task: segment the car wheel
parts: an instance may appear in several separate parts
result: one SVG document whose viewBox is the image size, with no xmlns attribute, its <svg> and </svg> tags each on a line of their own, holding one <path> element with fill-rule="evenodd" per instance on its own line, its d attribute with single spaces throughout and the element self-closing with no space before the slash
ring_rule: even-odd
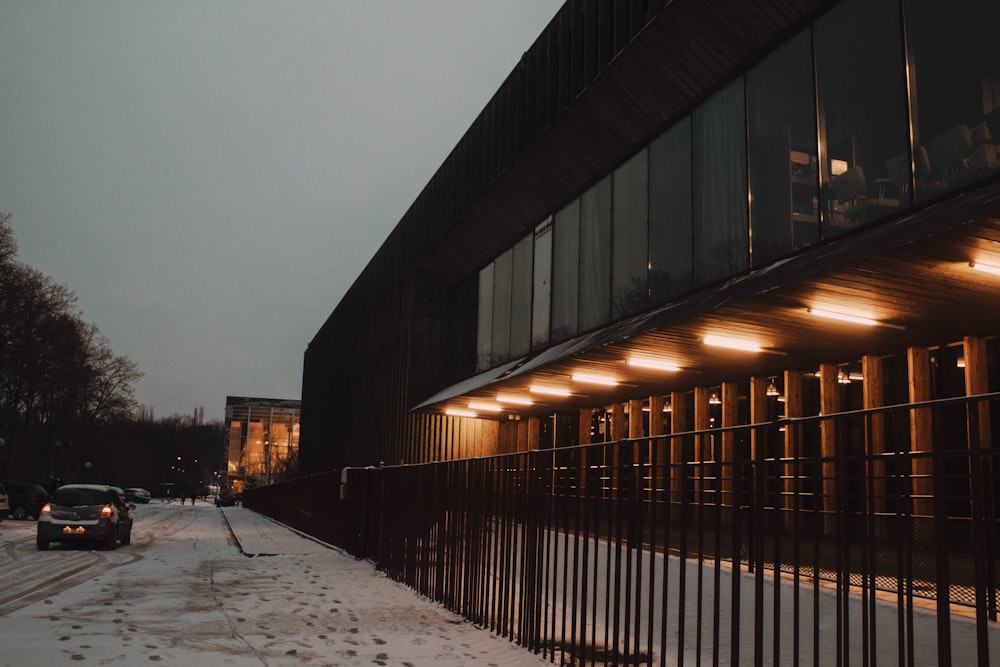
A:
<svg viewBox="0 0 1000 667">
<path fill-rule="evenodd" d="M 131 525 L 121 542 L 123 546 L 129 545 L 131 541 Z"/>
<path fill-rule="evenodd" d="M 20 520 L 24 520 L 28 519 L 30 515 L 26 507 L 22 506 L 18 506 L 13 508 L 11 513 L 14 519 Z"/>
<path fill-rule="evenodd" d="M 44 551 L 48 549 L 49 545 L 49 541 L 39 538 L 35 540 L 38 551 Z"/>
<path fill-rule="evenodd" d="M 117 527 L 111 531 L 111 532 L 107 541 L 105 545 L 105 549 L 111 551 L 115 550 L 117 543 Z"/>
</svg>

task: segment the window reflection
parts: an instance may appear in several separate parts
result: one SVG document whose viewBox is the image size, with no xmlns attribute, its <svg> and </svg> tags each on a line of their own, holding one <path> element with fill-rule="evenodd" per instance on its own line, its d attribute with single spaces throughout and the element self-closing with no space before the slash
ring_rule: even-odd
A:
<svg viewBox="0 0 1000 667">
<path fill-rule="evenodd" d="M 660 303 L 690 291 L 693 283 L 692 228 L 692 194 L 691 127 L 690 117 L 686 117 L 653 142 L 649 148 L 650 191 L 649 196 L 649 266 L 650 296 L 653 303 Z"/>
<path fill-rule="evenodd" d="M 534 230 L 533 286 L 531 331 L 532 329 L 531 345 L 532 349 L 540 349 L 549 343 L 551 296 L 552 252 L 553 222 L 551 216 Z"/>
<path fill-rule="evenodd" d="M 747 222 L 745 108 L 743 80 L 738 79 L 697 108 L 693 116 L 694 146 L 694 251 L 696 284 L 704 285 L 746 270 L 749 263 L 749 230 Z"/>
<path fill-rule="evenodd" d="M 613 236 L 612 240 L 613 294 L 612 306 L 615 318 L 639 312 L 648 305 L 648 261 L 647 257 L 648 187 L 648 167 L 647 152 L 645 148 L 613 173 Z"/>
<path fill-rule="evenodd" d="M 553 343 L 561 342 L 578 333 L 578 310 L 580 239 L 580 211 L 579 200 L 574 200 L 555 215 L 553 233 L 552 288 L 552 308 L 551 339 Z"/>
<path fill-rule="evenodd" d="M 495 366 L 505 363 L 510 360 L 511 287 L 511 275 L 513 255 L 513 250 L 509 250 L 495 260 L 493 292 L 493 326 L 491 358 L 491 365 Z"/>
<path fill-rule="evenodd" d="M 908 135 L 900 22 L 897 2 L 893 0 L 847 0 L 816 22 L 815 47 L 821 141 L 825 148 L 825 158 L 820 165 L 826 214 L 824 238 L 880 218 L 909 203 L 906 185 L 909 179 Z"/>
<path fill-rule="evenodd" d="M 917 200 L 924 200 L 1000 171 L 1000 52 L 997 29 L 1000 24 L 1000 4 L 993 0 L 957 0 L 948 3 L 932 2 L 928 0 L 907 0 L 905 12 L 910 53 L 911 95 L 914 105 L 914 124 Z"/>
<path fill-rule="evenodd" d="M 805 30 L 748 73 L 747 81 L 751 202 L 752 264 L 759 266 L 794 250 L 816 242 L 819 238 L 817 146 L 810 32 Z"/>
<path fill-rule="evenodd" d="M 580 330 L 586 331 L 609 321 L 610 313 L 611 219 L 611 177 L 607 176 L 582 195 L 580 202 L 580 285 L 579 305 Z"/>
<path fill-rule="evenodd" d="M 490 263 L 480 271 L 478 287 L 478 317 L 477 340 L 477 359 L 476 363 L 477 373 L 491 368 L 493 305 L 493 280 L 494 264 Z"/>
<path fill-rule="evenodd" d="M 515 359 L 526 355 L 530 351 L 531 333 L 531 312 L 533 252 L 533 234 L 529 234 L 516 244 L 513 249 L 511 276 L 510 344 L 510 358 Z"/>
</svg>

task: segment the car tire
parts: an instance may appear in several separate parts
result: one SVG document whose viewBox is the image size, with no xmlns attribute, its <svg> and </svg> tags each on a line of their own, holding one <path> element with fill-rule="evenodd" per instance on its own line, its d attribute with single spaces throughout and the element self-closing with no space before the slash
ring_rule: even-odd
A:
<svg viewBox="0 0 1000 667">
<path fill-rule="evenodd" d="M 110 551 L 114 551 L 117 545 L 117 528 L 115 528 L 110 534 L 109 538 L 105 544 L 105 549 Z"/>
<path fill-rule="evenodd" d="M 12 517 L 17 520 L 27 520 L 30 515 L 26 507 L 22 506 L 17 506 L 12 509 L 11 512 Z"/>
<path fill-rule="evenodd" d="M 131 541 L 131 525 L 121 542 L 123 546 L 129 545 Z"/>
<path fill-rule="evenodd" d="M 38 538 L 36 541 L 36 546 L 39 551 L 44 551 L 48 549 L 49 545 L 49 541 Z"/>
</svg>

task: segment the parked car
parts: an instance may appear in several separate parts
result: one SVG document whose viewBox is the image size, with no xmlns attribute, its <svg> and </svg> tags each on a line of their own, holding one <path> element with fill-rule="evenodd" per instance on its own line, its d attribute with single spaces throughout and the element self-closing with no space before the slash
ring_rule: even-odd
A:
<svg viewBox="0 0 1000 667">
<path fill-rule="evenodd" d="M 115 549 L 119 540 L 124 546 L 130 543 L 133 521 L 130 511 L 135 505 L 128 505 L 115 487 L 93 484 L 68 484 L 58 488 L 43 508 L 38 519 L 36 545 L 39 550 L 46 550 L 52 542 L 95 542 L 110 550 Z"/>
<path fill-rule="evenodd" d="M 4 485 L 0 482 L 0 523 L 6 517 L 9 511 L 9 506 L 8 497 Z"/>
<path fill-rule="evenodd" d="M 50 495 L 42 484 L 13 480 L 3 480 L 3 484 L 7 490 L 8 499 L 10 507 L 8 512 L 16 520 L 37 519 L 42 507 L 47 501 Z"/>
<path fill-rule="evenodd" d="M 236 506 L 237 497 L 229 491 L 224 491 L 216 497 L 215 504 L 218 507 Z"/>
<path fill-rule="evenodd" d="M 127 502 L 146 504 L 150 502 L 151 494 L 147 489 L 139 487 L 132 487 L 124 489 L 124 497 Z"/>
</svg>

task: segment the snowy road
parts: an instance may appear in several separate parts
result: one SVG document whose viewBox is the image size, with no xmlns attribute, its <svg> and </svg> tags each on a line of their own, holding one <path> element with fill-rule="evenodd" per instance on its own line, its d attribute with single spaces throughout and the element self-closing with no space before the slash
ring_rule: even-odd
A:
<svg viewBox="0 0 1000 667">
<path fill-rule="evenodd" d="M 249 665 L 539 665 L 550 663 L 504 640 L 495 637 L 375 572 L 369 563 L 359 561 L 300 536 L 242 508 L 220 510 L 204 502 L 194 507 L 155 502 L 137 508 L 132 543 L 113 552 L 55 545 L 46 553 L 35 550 L 35 522 L 3 521 L 0 528 L 0 665 L 118 664 Z M 275 554 L 247 558 L 231 533 L 226 515 L 240 535 L 244 552 Z"/>
</svg>

